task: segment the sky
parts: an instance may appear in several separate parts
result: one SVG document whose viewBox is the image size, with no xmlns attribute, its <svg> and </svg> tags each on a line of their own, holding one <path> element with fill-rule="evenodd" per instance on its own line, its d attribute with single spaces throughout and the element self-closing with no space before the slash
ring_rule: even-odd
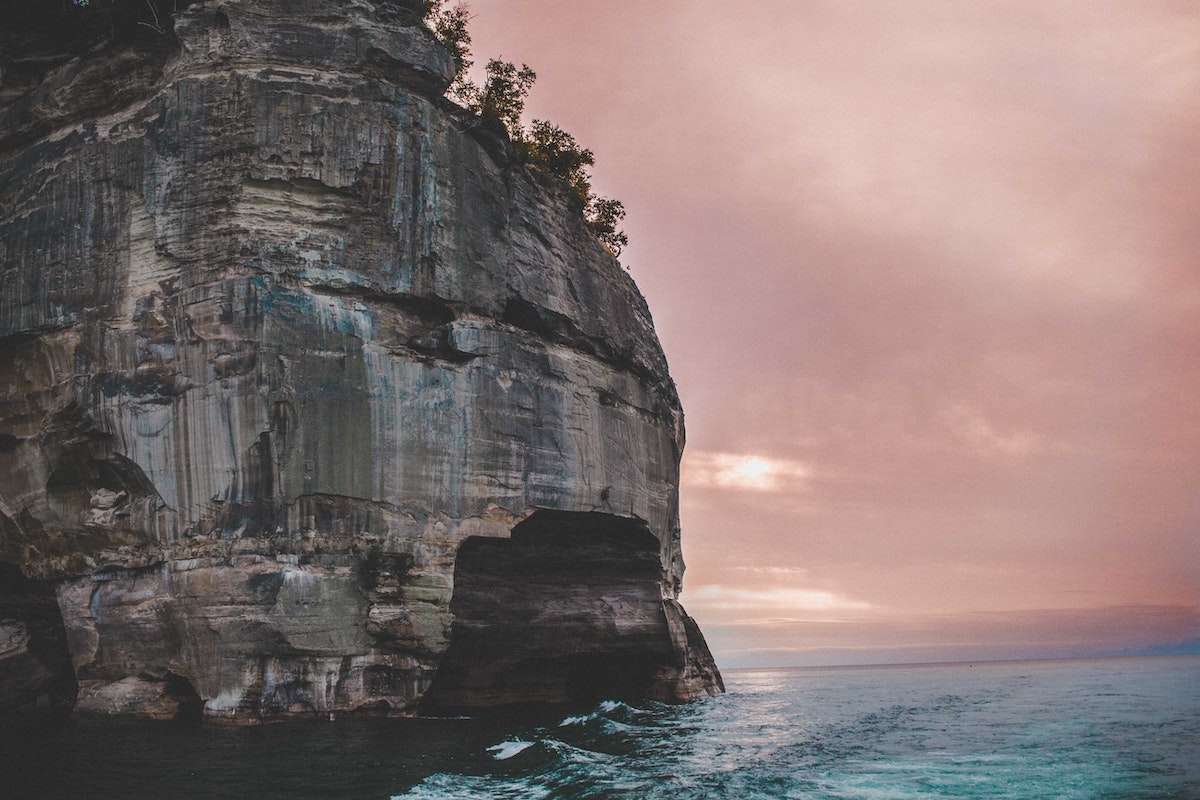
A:
<svg viewBox="0 0 1200 800">
<path fill-rule="evenodd" d="M 682 602 L 699 622 L 721 667 L 919 662 L 1200 650 L 1200 4 L 1190 1 L 761 0 L 752 4 L 696 0 L 472 0 L 473 51 L 479 64 L 497 56 L 537 70 L 526 117 L 551 119 L 596 153 L 593 187 L 624 202 L 630 244 L 620 258 L 647 298 L 687 415 L 681 507 L 686 574 Z"/>
</svg>

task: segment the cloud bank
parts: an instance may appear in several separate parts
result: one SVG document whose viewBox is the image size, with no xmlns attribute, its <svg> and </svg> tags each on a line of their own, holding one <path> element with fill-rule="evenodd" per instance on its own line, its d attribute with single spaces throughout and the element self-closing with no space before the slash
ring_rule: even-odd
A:
<svg viewBox="0 0 1200 800">
<path fill-rule="evenodd" d="M 756 623 L 778 618 L 781 591 L 838 598 L 889 612 L 876 623 L 854 622 L 830 647 L 917 647 L 935 641 L 941 655 L 992 641 L 996 653 L 1062 653 L 1049 620 L 1077 614 L 1112 633 L 1101 649 L 1193 636 L 1200 591 L 1200 158 L 1200 5 L 1163 0 L 963 3 L 952 0 L 767 2 L 734 6 L 710 0 L 573 4 L 542 0 L 474 0 L 476 52 L 529 62 L 542 76 L 530 99 L 531 115 L 556 120 L 597 153 L 597 188 L 626 202 L 631 243 L 623 258 L 648 298 L 688 415 L 682 505 L 687 576 L 684 600 L 712 634 L 719 658 L 756 649 L 815 659 L 802 631 Z M 764 588 L 761 567 L 804 569 L 803 580 Z M 733 621 L 715 603 L 718 596 L 746 600 Z M 995 622 L 966 632 L 962 621 L 989 614 Z"/>
</svg>

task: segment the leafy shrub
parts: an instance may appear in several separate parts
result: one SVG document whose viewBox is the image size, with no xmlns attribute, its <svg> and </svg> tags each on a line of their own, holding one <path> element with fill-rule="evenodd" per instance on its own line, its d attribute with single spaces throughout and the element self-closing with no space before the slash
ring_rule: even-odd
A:
<svg viewBox="0 0 1200 800">
<path fill-rule="evenodd" d="M 581 147 L 572 135 L 550 122 L 535 119 L 527 130 L 516 130 L 514 138 L 523 152 L 527 163 L 544 173 L 558 178 L 569 185 L 585 208 L 591 195 L 590 178 L 586 169 L 595 164 L 592 151 Z"/>
<path fill-rule="evenodd" d="M 514 139 L 519 139 L 522 131 L 520 118 L 523 112 L 526 98 L 536 78 L 534 71 L 524 64 L 519 70 L 513 63 L 491 58 L 486 66 L 486 75 L 483 87 L 478 87 L 468 82 L 463 91 L 464 98 L 468 109 L 479 116 L 499 120 Z"/>
<path fill-rule="evenodd" d="M 615 256 L 619 256 L 623 249 L 628 243 L 627 235 L 616 227 L 626 214 L 623 205 L 619 200 L 599 197 L 591 195 L 589 204 L 585 211 L 585 218 L 589 227 L 597 237 Z"/>
<path fill-rule="evenodd" d="M 615 255 L 619 255 L 628 242 L 627 235 L 616 227 L 625 215 L 623 204 L 618 200 L 598 197 L 592 190 L 588 167 L 594 166 L 594 155 L 590 150 L 580 146 L 572 135 L 550 122 L 535 119 L 527 130 L 520 130 L 515 140 L 522 149 L 527 163 L 534 168 L 567 184 L 578 199 L 588 226 L 601 242 Z"/>
<path fill-rule="evenodd" d="M 517 156 L 534 169 L 566 185 L 577 199 L 586 223 L 602 244 L 615 255 L 619 255 L 628 242 L 626 234 L 617 227 L 626 214 L 619 200 L 598 197 L 592 190 L 589 168 L 595 165 L 592 151 L 582 147 L 572 135 L 553 123 L 535 119 L 526 130 L 521 121 L 526 98 L 536 79 L 536 73 L 526 65 L 492 59 L 486 64 L 484 84 L 480 86 L 472 82 L 467 74 L 473 64 L 470 51 L 471 38 L 466 26 L 470 18 L 468 6 L 461 4 L 445 8 L 445 0 L 428 0 L 425 9 L 427 24 L 455 59 L 456 73 L 448 94 L 477 116 L 499 121 L 508 133 Z"/>
<path fill-rule="evenodd" d="M 466 5 L 460 4 L 445 9 L 443 0 L 437 0 L 426 4 L 425 16 L 431 30 L 452 55 L 455 66 L 455 74 L 449 90 L 451 95 L 460 99 L 465 99 L 465 95 L 473 86 L 467 76 L 469 70 L 473 65 L 470 52 L 471 38 L 467 25 L 469 18 L 469 9 Z"/>
</svg>

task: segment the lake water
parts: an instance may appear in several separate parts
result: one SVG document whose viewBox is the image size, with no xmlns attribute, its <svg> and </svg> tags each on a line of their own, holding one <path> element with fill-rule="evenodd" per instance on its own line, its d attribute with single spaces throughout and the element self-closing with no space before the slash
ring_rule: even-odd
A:
<svg viewBox="0 0 1200 800">
<path fill-rule="evenodd" d="M 604 703 L 594 709 L 493 719 L 367 720 L 231 729 L 81 719 L 64 727 L 6 728 L 0 735 L 0 798 L 331 798 L 412 799 L 531 798 L 731 798 L 839 798 L 905 800 L 909 798 L 1079 798 L 1200 800 L 1200 656 L 1059 661 L 734 671 L 725 674 L 730 693 L 712 701 L 681 707 Z"/>
</svg>

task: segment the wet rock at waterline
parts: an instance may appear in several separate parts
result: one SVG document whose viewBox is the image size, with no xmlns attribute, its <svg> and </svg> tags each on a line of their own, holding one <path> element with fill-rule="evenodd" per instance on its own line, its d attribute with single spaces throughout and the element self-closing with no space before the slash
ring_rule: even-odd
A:
<svg viewBox="0 0 1200 800">
<path fill-rule="evenodd" d="M 189 715 L 238 722 L 351 713 L 412 714 L 422 705 L 470 707 L 635 695 L 679 702 L 719 691 L 720 680 L 698 630 L 676 602 L 683 571 L 677 509 L 682 413 L 645 304 L 630 278 L 587 229 L 567 195 L 477 141 L 468 120 L 441 96 L 452 71 L 448 54 L 396 4 L 227 0 L 186 6 L 177 15 L 172 46 L 94 50 L 0 88 L 0 710 L 50 708 L 162 718 Z"/>
</svg>

